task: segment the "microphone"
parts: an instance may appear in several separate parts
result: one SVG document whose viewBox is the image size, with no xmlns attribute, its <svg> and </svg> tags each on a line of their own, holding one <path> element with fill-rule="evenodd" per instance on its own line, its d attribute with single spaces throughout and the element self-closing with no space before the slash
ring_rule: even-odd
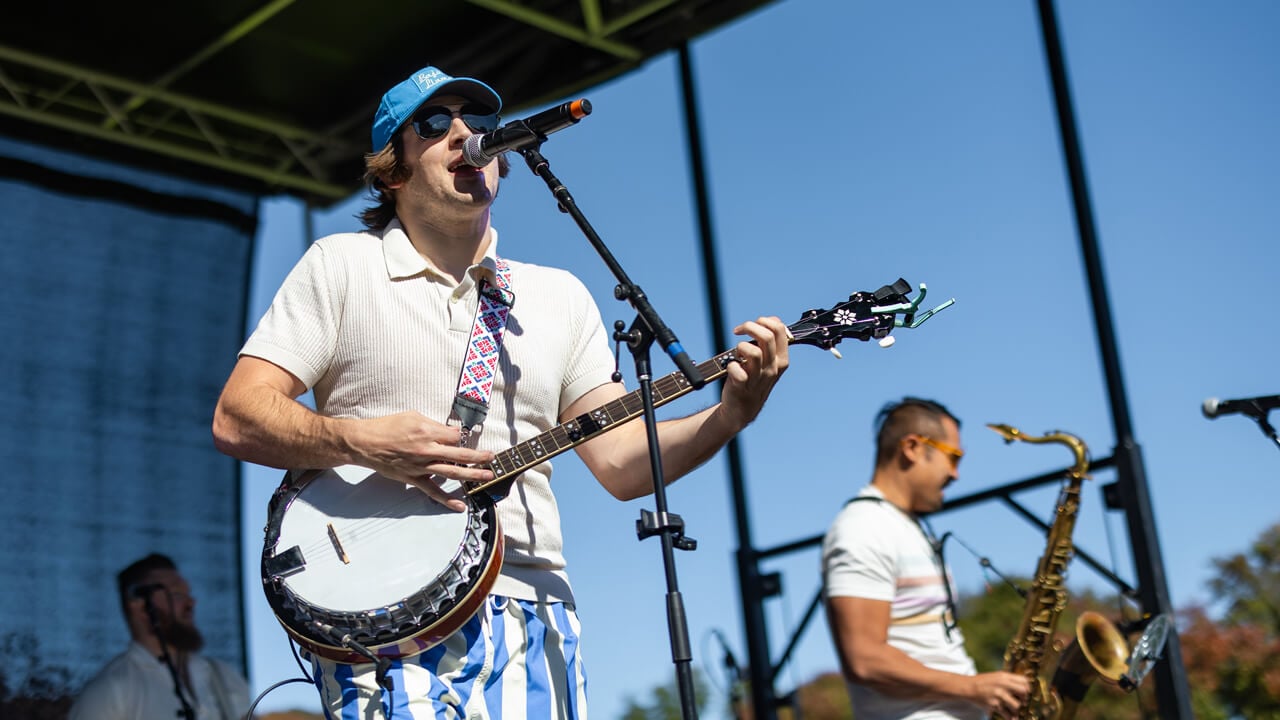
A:
<svg viewBox="0 0 1280 720">
<path fill-rule="evenodd" d="M 712 631 L 724 651 L 724 667 L 733 673 L 729 685 L 728 694 L 731 709 L 735 718 L 741 717 L 737 711 L 738 704 L 743 701 L 744 681 L 744 672 L 738 665 L 736 660 L 725 639 L 718 629 L 713 629 Z"/>
<path fill-rule="evenodd" d="M 1268 411 L 1280 406 L 1280 395 L 1222 401 L 1217 398 L 1207 398 L 1202 405 L 1202 412 L 1206 418 L 1213 419 L 1222 415 L 1238 413 L 1260 418 Z"/>
<path fill-rule="evenodd" d="M 562 104 L 521 120 L 514 121 L 483 135 L 478 134 L 467 137 L 462 150 L 463 162 L 475 167 L 485 167 L 501 153 L 511 150 L 517 150 L 545 140 L 546 136 L 577 123 L 592 111 L 590 102 L 584 98 Z"/>
</svg>

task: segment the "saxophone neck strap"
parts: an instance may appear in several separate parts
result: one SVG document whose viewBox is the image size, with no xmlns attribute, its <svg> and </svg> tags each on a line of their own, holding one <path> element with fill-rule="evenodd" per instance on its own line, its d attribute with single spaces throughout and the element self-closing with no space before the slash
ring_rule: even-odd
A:
<svg viewBox="0 0 1280 720">
<path fill-rule="evenodd" d="M 928 522 L 923 516 L 904 510 L 884 497 L 873 495 L 861 495 L 852 498 L 845 503 L 846 507 L 852 503 L 864 501 L 873 501 L 893 509 L 901 516 L 912 521 L 924 538 L 932 553 L 934 562 L 946 595 L 946 607 L 942 616 L 942 625 L 948 641 L 952 640 L 952 633 L 956 626 L 957 620 L 956 598 L 952 586 L 950 575 L 943 552 L 943 545 L 952 533 L 946 533 L 941 539 L 937 538 Z"/>
</svg>

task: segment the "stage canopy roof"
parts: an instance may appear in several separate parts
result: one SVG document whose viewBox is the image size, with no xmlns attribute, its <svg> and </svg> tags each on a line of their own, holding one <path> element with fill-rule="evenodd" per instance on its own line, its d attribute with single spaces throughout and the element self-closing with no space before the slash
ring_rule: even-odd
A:
<svg viewBox="0 0 1280 720">
<path fill-rule="evenodd" d="M 47 2 L 10 4 L 0 25 L 0 134 L 261 194 L 291 194 L 322 207 L 359 191 L 371 118 L 383 91 L 423 65 L 434 64 L 453 74 L 480 77 L 503 92 L 506 116 L 568 96 L 634 69 L 652 57 L 770 2 L 766 0 L 379 0 L 190 0 L 176 3 Z"/>
</svg>

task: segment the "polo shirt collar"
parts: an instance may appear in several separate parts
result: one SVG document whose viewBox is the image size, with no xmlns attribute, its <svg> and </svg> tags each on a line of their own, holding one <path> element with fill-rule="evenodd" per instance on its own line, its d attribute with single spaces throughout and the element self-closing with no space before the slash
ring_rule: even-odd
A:
<svg viewBox="0 0 1280 720">
<path fill-rule="evenodd" d="M 391 279 L 396 280 L 427 274 L 440 278 L 448 277 L 419 253 L 413 245 L 398 219 L 393 219 L 384 230 L 382 237 L 384 257 L 388 274 Z M 493 281 L 496 276 L 496 248 L 498 241 L 498 231 L 491 227 L 491 240 L 481 261 L 470 268 L 469 275 L 478 280 L 477 275 L 482 275 Z"/>
</svg>

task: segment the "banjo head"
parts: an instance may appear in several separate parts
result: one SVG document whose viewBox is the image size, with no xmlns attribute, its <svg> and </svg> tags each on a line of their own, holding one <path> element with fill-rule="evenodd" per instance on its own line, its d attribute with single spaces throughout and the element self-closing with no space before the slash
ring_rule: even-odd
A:
<svg viewBox="0 0 1280 720">
<path fill-rule="evenodd" d="M 276 616 L 294 640 L 318 655 L 341 662 L 360 663 L 372 660 L 342 644 L 346 635 L 380 657 L 405 657 L 424 651 L 461 627 L 479 609 L 497 577 L 501 566 L 502 537 L 492 499 L 484 493 L 462 496 L 468 506 L 465 512 L 450 511 L 418 489 L 359 466 L 290 473 L 271 500 L 262 560 L 264 590 Z"/>
</svg>

